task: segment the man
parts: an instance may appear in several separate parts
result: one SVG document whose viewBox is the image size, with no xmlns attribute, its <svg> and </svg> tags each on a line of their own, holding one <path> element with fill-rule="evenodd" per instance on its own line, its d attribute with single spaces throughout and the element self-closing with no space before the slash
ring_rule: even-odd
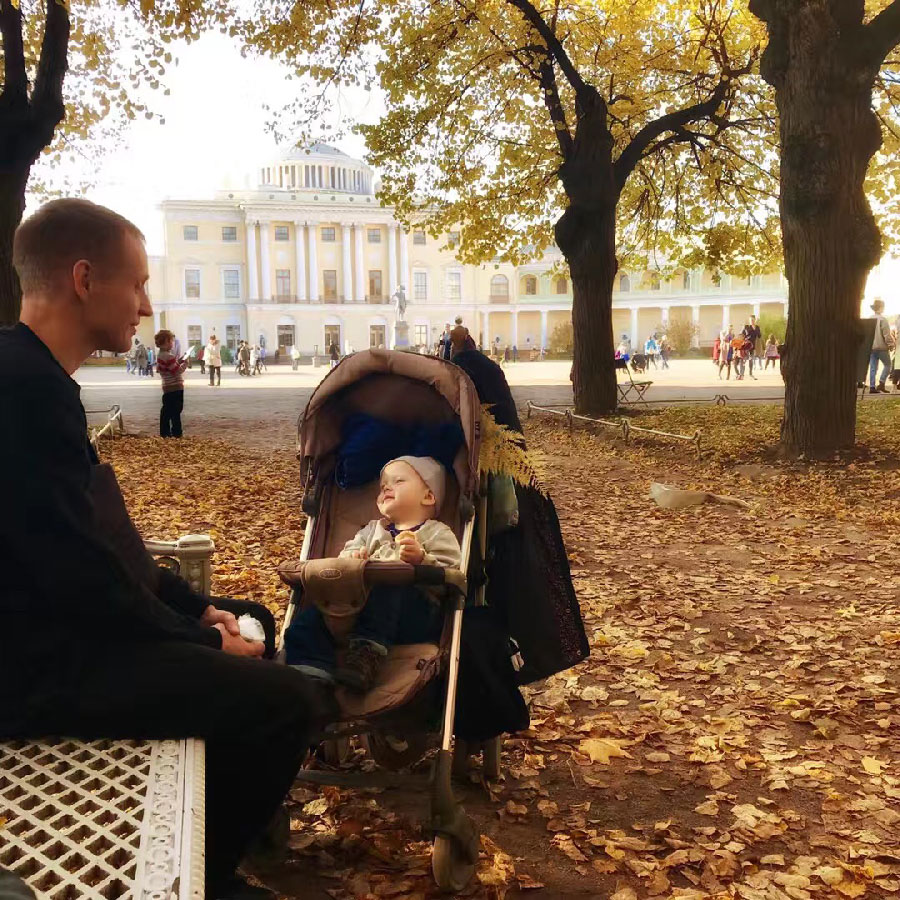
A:
<svg viewBox="0 0 900 900">
<path fill-rule="evenodd" d="M 749 373 L 751 378 L 755 379 L 753 372 L 755 361 L 761 361 L 761 354 L 762 340 L 761 329 L 757 322 L 756 316 L 752 314 L 742 330 L 742 336 L 752 344 L 748 349 L 749 353 Z"/>
<path fill-rule="evenodd" d="M 447 360 L 451 359 L 451 327 L 449 323 L 445 323 L 445 327 L 440 339 L 439 348 L 439 352 L 440 358 Z"/>
<path fill-rule="evenodd" d="M 871 308 L 875 314 L 875 329 L 872 347 L 870 355 L 869 394 L 882 393 L 887 393 L 886 381 L 891 369 L 891 351 L 895 348 L 889 324 L 883 314 L 884 304 L 881 299 L 877 299 L 872 303 Z M 877 389 L 875 384 L 879 361 L 883 365 Z"/>
<path fill-rule="evenodd" d="M 658 350 L 658 345 L 654 335 L 650 334 L 646 340 L 644 350 L 647 361 L 647 367 L 649 371 L 649 365 L 652 364 L 654 368 L 658 368 L 656 358 Z"/>
<path fill-rule="evenodd" d="M 14 328 L 0 330 L 0 419 L 5 427 L 0 449 L 4 510 L 0 530 L 0 737 L 37 738 L 51 733 L 87 739 L 200 737 L 206 741 L 207 829 L 207 898 L 251 898 L 267 892 L 235 878 L 234 870 L 250 844 L 274 816 L 302 761 L 314 726 L 311 710 L 320 704 L 305 678 L 288 669 L 260 659 L 264 644 L 241 639 L 234 615 L 191 591 L 187 583 L 154 565 L 129 519 L 110 468 L 99 466 L 89 442 L 79 386 L 70 376 L 95 349 L 120 352 L 129 348 L 140 320 L 153 314 L 147 294 L 148 264 L 141 233 L 130 221 L 88 201 L 69 199 L 49 202 L 17 229 L 12 257 L 23 291 L 21 320 Z"/>
</svg>

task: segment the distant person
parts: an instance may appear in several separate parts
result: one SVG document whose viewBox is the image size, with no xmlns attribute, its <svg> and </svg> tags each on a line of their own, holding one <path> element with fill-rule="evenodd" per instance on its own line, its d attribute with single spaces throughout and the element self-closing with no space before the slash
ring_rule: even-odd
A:
<svg viewBox="0 0 900 900">
<path fill-rule="evenodd" d="M 720 357 L 722 345 L 723 332 L 716 335 L 713 345 L 712 352 L 712 360 L 715 366 L 719 366 Z"/>
<path fill-rule="evenodd" d="M 267 359 L 267 351 L 265 345 L 261 345 L 258 347 L 257 366 L 261 374 L 262 369 L 268 370 L 266 361 Z"/>
<path fill-rule="evenodd" d="M 199 347 L 197 353 L 197 357 L 200 367 L 200 374 L 204 376 L 207 362 L 205 358 L 205 347 Z"/>
<path fill-rule="evenodd" d="M 654 335 L 651 334 L 645 342 L 645 355 L 647 359 L 647 366 L 648 370 L 651 363 L 654 368 L 658 368 L 656 357 L 658 352 L 658 345 Z"/>
<path fill-rule="evenodd" d="M 877 299 L 872 303 L 871 308 L 875 314 L 875 329 L 870 357 L 869 386 L 869 394 L 887 393 L 886 381 L 892 367 L 891 358 L 892 352 L 895 348 L 888 320 L 883 316 L 884 304 L 881 299 Z M 879 362 L 882 366 L 881 375 L 876 388 L 876 378 Z"/>
<path fill-rule="evenodd" d="M 503 359 L 505 363 L 509 363 L 511 360 L 511 348 L 507 345 L 504 349 Z"/>
<path fill-rule="evenodd" d="M 659 355 L 662 369 L 668 369 L 669 367 L 668 363 L 671 352 L 671 346 L 668 340 L 667 335 L 663 335 L 660 341 L 659 348 Z"/>
<path fill-rule="evenodd" d="M 762 355 L 762 341 L 761 330 L 757 322 L 755 315 L 751 315 L 749 319 L 742 330 L 742 334 L 751 345 L 748 357 L 749 361 L 749 375 L 753 378 L 754 361 Z"/>
<path fill-rule="evenodd" d="M 135 356 L 137 372 L 139 376 L 143 376 L 147 374 L 148 358 L 148 354 L 146 346 L 143 343 L 139 342 L 136 348 Z"/>
<path fill-rule="evenodd" d="M 340 354 L 336 342 L 332 341 L 329 348 L 330 366 L 333 369 L 338 363 L 340 359 Z"/>
<path fill-rule="evenodd" d="M 620 342 L 617 347 L 615 355 L 616 359 L 621 359 L 627 362 L 631 356 L 631 343 L 627 334 L 623 334 Z"/>
<path fill-rule="evenodd" d="M 439 342 L 439 351 L 438 355 L 445 360 L 450 360 L 452 348 L 451 341 L 451 327 L 449 323 L 445 323 L 445 327 Z"/>
<path fill-rule="evenodd" d="M 513 344 L 512 351 L 512 361 L 514 362 L 518 362 L 518 353 L 517 346 Z"/>
<path fill-rule="evenodd" d="M 777 339 L 771 332 L 767 339 L 764 352 L 765 360 L 764 369 L 768 369 L 770 361 L 773 369 L 775 369 L 779 354 L 778 353 Z"/>
<path fill-rule="evenodd" d="M 221 381 L 221 348 L 217 336 L 212 333 L 206 346 L 204 353 L 206 364 L 209 369 L 209 385 L 214 387 L 214 378 L 216 379 L 215 384 L 220 387 Z"/>
<path fill-rule="evenodd" d="M 290 351 L 290 355 L 292 366 L 293 371 L 297 371 L 299 363 L 300 357 L 300 353 L 299 349 L 296 344 L 292 344 Z"/>
<path fill-rule="evenodd" d="M 246 340 L 241 340 L 239 346 L 237 356 L 237 370 L 240 375 L 245 376 L 249 376 L 250 372 L 250 349 Z"/>
<path fill-rule="evenodd" d="M 719 377 L 720 381 L 722 377 L 722 371 L 727 368 L 726 380 L 730 380 L 732 363 L 734 354 L 733 341 L 734 336 L 730 325 L 729 328 L 721 333 L 720 340 Z"/>
<path fill-rule="evenodd" d="M 184 403 L 184 382 L 183 373 L 189 363 L 185 357 L 176 357 L 173 352 L 175 336 L 171 331 L 164 329 L 155 334 L 155 343 L 159 350 L 157 365 L 162 382 L 162 405 L 160 415 L 160 436 L 164 438 L 172 437 L 181 438 L 183 433 L 181 419 Z"/>
</svg>

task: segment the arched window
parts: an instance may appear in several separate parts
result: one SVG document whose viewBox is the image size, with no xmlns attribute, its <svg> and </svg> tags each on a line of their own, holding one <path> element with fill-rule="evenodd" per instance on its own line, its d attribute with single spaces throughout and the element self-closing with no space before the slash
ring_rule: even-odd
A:
<svg viewBox="0 0 900 900">
<path fill-rule="evenodd" d="M 619 280 L 619 288 L 620 292 L 629 292 L 631 287 L 630 282 L 630 277 L 626 274 L 621 274 Z"/>
<path fill-rule="evenodd" d="M 558 295 L 563 295 L 567 294 L 568 290 L 568 285 L 566 277 L 558 276 L 555 281 L 555 293 Z"/>
<path fill-rule="evenodd" d="M 537 294 L 537 278 L 533 275 L 528 275 L 525 279 L 525 294 L 533 296 Z"/>
<path fill-rule="evenodd" d="M 655 272 L 651 272 L 649 278 L 650 284 L 650 288 L 652 291 L 656 291 L 660 290 L 660 278 L 659 274 Z"/>
<path fill-rule="evenodd" d="M 689 271 L 685 271 L 683 274 L 683 290 L 691 290 L 691 275 Z"/>
<path fill-rule="evenodd" d="M 491 277 L 490 288 L 490 295 L 492 299 L 508 299 L 509 295 L 509 287 L 508 278 L 501 274 Z"/>
</svg>

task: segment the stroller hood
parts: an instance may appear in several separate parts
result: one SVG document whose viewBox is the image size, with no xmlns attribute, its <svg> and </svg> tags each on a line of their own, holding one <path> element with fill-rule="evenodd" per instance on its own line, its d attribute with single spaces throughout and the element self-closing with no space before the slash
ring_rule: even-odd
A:
<svg viewBox="0 0 900 900">
<path fill-rule="evenodd" d="M 309 400 L 299 426 L 298 457 L 301 462 L 302 484 L 335 454 L 341 444 L 343 423 L 349 416 L 362 412 L 404 428 L 416 423 L 439 424 L 456 421 L 462 429 L 464 440 L 454 459 L 453 468 L 461 493 L 472 498 L 478 483 L 478 461 L 480 445 L 480 401 L 473 383 L 463 370 L 444 360 L 404 351 L 368 350 L 353 354 L 342 361 L 323 379 Z"/>
</svg>

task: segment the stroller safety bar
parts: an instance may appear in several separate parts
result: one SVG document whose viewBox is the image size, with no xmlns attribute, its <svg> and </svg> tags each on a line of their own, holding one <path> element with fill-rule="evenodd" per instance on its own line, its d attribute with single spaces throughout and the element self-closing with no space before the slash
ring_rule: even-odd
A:
<svg viewBox="0 0 900 900">
<path fill-rule="evenodd" d="M 381 585 L 394 586 L 418 585 L 429 586 L 448 586 L 455 589 L 465 596 L 466 590 L 466 579 L 464 574 L 458 569 L 426 565 L 413 565 L 398 561 L 368 561 L 364 567 L 363 572 L 364 582 L 367 588 Z M 292 587 L 302 587 L 302 575 L 306 565 L 306 560 L 293 560 L 281 564 L 278 568 L 279 576 L 284 583 Z"/>
</svg>

